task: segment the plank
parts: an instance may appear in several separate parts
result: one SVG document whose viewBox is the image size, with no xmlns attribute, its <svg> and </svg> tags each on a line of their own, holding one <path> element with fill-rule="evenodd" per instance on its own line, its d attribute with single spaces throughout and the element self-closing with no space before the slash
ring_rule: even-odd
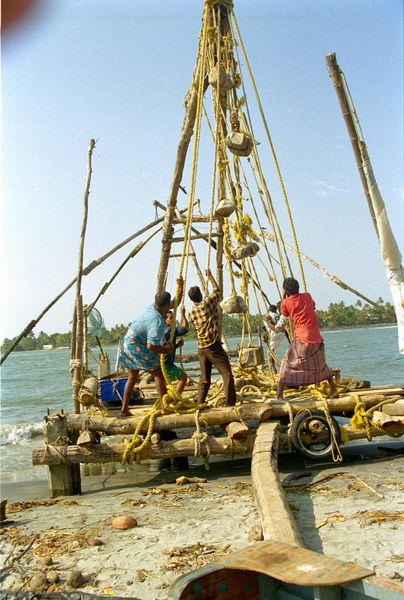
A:
<svg viewBox="0 0 404 600">
<path fill-rule="evenodd" d="M 304 546 L 292 515 L 289 509 L 279 477 L 277 466 L 277 462 L 279 439 L 279 422 L 269 422 L 259 425 L 253 449 L 251 471 L 254 493 L 262 525 L 264 540 L 284 541 L 296 546 Z"/>
</svg>

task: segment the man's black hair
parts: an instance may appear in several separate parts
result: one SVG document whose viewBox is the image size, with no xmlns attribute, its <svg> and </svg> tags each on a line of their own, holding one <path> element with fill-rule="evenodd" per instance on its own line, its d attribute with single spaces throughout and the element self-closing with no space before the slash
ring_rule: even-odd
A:
<svg viewBox="0 0 404 600">
<path fill-rule="evenodd" d="M 200 288 L 198 286 L 194 286 L 189 289 L 188 294 L 188 295 L 191 300 L 192 301 L 196 303 L 201 302 L 203 298 Z"/>
<path fill-rule="evenodd" d="M 291 295 L 299 293 L 299 283 L 296 279 L 289 277 L 291 278 L 286 278 L 283 283 L 283 290 L 289 295 Z"/>
<path fill-rule="evenodd" d="M 155 306 L 158 310 L 159 309 L 170 304 L 171 300 L 171 295 L 169 292 L 163 291 L 165 292 L 160 292 L 155 295 Z"/>
</svg>

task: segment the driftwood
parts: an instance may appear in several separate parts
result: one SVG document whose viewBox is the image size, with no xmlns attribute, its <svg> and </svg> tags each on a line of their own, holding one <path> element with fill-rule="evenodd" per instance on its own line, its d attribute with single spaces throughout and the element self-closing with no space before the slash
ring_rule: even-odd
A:
<svg viewBox="0 0 404 600">
<path fill-rule="evenodd" d="M 69 414 L 65 416 L 67 428 L 69 430 L 80 431 L 85 427 L 91 431 L 104 432 L 113 435 L 133 433 L 142 417 L 150 409 L 146 408 L 140 411 L 139 416 L 133 417 L 105 417 L 97 415 L 75 414 Z M 271 414 L 271 409 L 269 405 L 265 403 L 256 403 L 243 405 L 236 409 L 232 407 L 220 407 L 212 409 L 200 410 L 200 421 L 202 425 L 217 425 L 240 421 L 240 415 L 243 420 L 255 419 L 260 420 L 265 420 L 269 418 Z M 172 414 L 157 417 L 154 422 L 154 430 L 158 431 L 170 429 L 178 429 L 182 428 L 195 427 L 195 416 L 192 414 Z M 145 425 L 140 433 L 147 433 L 147 425 Z"/>
<path fill-rule="evenodd" d="M 260 516 L 264 540 L 269 540 L 288 543 L 294 546 L 304 547 L 292 515 L 289 509 L 279 478 L 277 467 L 277 461 L 279 437 L 279 423 L 262 423 L 257 432 L 256 438 L 253 449 L 251 470 L 254 493 L 256 502 Z"/>
</svg>

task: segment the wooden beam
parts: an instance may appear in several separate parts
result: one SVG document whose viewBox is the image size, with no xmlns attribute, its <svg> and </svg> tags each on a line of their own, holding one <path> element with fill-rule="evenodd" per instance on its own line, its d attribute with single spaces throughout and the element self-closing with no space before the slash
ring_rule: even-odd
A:
<svg viewBox="0 0 404 600">
<path fill-rule="evenodd" d="M 360 401 L 364 403 L 366 408 L 374 406 L 387 398 L 397 400 L 402 398 L 404 394 L 404 390 L 401 388 L 401 395 L 397 394 L 397 389 L 393 390 L 387 390 L 383 393 L 379 392 L 375 393 L 370 393 L 364 390 L 362 393 L 358 394 L 354 391 L 350 394 L 341 397 L 337 399 L 329 399 L 328 403 L 331 414 L 339 414 L 344 412 L 353 413 L 356 405 L 356 396 L 359 395 Z M 304 409 L 315 410 L 320 410 L 324 408 L 324 402 L 315 398 L 306 399 L 292 398 L 288 400 L 294 415 Z M 279 418 L 284 416 L 288 416 L 289 412 L 288 403 L 275 400 L 269 402 L 272 410 L 271 418 Z"/>
<path fill-rule="evenodd" d="M 32 465 L 50 465 L 52 470 L 56 468 L 63 468 L 69 465 L 73 468 L 80 463 L 96 463 L 121 462 L 126 446 L 122 443 L 107 443 L 103 444 L 95 444 L 88 448 L 84 448 L 75 444 L 58 446 L 54 444 L 48 444 L 44 447 L 34 448 L 32 452 Z M 179 456 L 194 456 L 195 450 L 195 444 L 193 438 L 175 440 L 168 442 L 163 441 L 146 447 L 141 454 L 140 459 L 164 459 Z M 235 439 L 231 442 L 229 437 L 216 438 L 209 437 L 210 454 L 219 454 L 229 455 L 236 454 L 248 456 L 253 449 L 255 438 L 255 433 L 250 433 L 245 439 Z M 280 434 L 278 453 L 290 453 L 287 434 Z M 348 439 L 366 439 L 366 430 L 351 431 L 348 432 Z M 79 491 L 69 492 L 69 487 L 59 487 L 61 493 L 53 495 L 63 495 L 82 493 Z M 372 429 L 373 438 L 382 435 L 379 431 Z M 206 447 L 202 444 L 201 456 L 205 456 L 207 452 Z M 107 433 L 114 435 L 113 427 Z M 320 441 L 321 435 L 317 437 Z"/>
<path fill-rule="evenodd" d="M 270 422 L 261 424 L 258 429 L 253 449 L 251 470 L 254 493 L 261 521 L 264 539 L 279 542 L 285 542 L 294 546 L 304 547 L 292 515 L 289 509 L 279 478 L 277 467 L 279 436 L 279 423 Z"/>
<path fill-rule="evenodd" d="M 110 443 L 106 444 L 96 444 L 87 449 L 76 445 L 70 445 L 56 448 L 50 445 L 43 448 L 34 448 L 32 455 L 33 465 L 52 465 L 90 463 L 121 462 L 126 446 L 122 443 Z M 191 439 L 181 439 L 170 441 L 161 441 L 157 444 L 150 444 L 140 453 L 140 459 L 165 459 L 180 456 L 195 456 L 195 440 Z M 210 454 L 220 454 L 231 455 L 235 454 L 246 455 L 251 452 L 254 444 L 255 435 L 251 434 L 248 438 L 231 440 L 227 437 L 217 438 L 209 436 L 208 441 Z M 206 444 L 201 443 L 201 456 L 208 456 L 208 451 Z"/>
<path fill-rule="evenodd" d="M 198 234 L 192 235 L 188 238 L 192 241 L 193 240 L 198 240 L 202 239 L 203 240 L 208 240 L 209 238 L 209 234 L 207 233 L 205 234 Z M 184 241 L 184 237 L 173 237 L 171 241 L 174 243 L 182 242 Z M 211 236 L 213 238 L 223 237 L 223 233 L 212 233 Z"/>
<path fill-rule="evenodd" d="M 91 431 L 104 432 L 110 435 L 115 435 L 133 433 L 137 426 L 143 415 L 130 417 L 105 417 L 98 415 L 86 415 L 86 413 L 77 415 L 73 413 L 66 415 L 67 426 L 69 430 L 81 431 L 85 425 Z M 200 423 L 204 426 L 217 425 L 240 421 L 240 416 L 243 421 L 252 419 L 261 420 L 265 420 L 269 418 L 271 414 L 271 410 L 269 405 L 265 403 L 255 403 L 241 406 L 236 410 L 234 407 L 220 407 L 212 409 L 208 408 L 200 411 Z M 182 428 L 195 427 L 195 418 L 194 414 L 171 414 L 157 417 L 154 422 L 154 430 L 158 431 L 170 429 L 178 429 Z M 141 433 L 147 432 L 147 423 L 140 432 Z"/>
<path fill-rule="evenodd" d="M 217 220 L 217 217 L 211 217 L 207 215 L 203 215 L 197 216 L 198 215 L 193 215 L 192 220 L 193 223 L 208 223 L 212 220 Z M 186 218 L 176 218 L 173 220 L 173 224 L 186 224 L 187 221 Z"/>
</svg>

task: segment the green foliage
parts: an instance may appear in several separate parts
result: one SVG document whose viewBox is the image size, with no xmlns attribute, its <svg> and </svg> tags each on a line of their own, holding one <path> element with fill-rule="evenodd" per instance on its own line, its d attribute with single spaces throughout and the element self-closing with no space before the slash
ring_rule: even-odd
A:
<svg viewBox="0 0 404 600">
<path fill-rule="evenodd" d="M 353 305 L 346 306 L 344 302 L 331 303 L 326 311 L 322 310 L 317 310 L 320 325 L 321 329 L 345 327 L 369 326 L 392 323 L 396 323 L 396 317 L 393 305 L 379 297 L 375 306 L 364 304 L 359 300 Z M 51 344 L 54 348 L 70 346 L 71 333 L 54 333 L 49 335 L 41 330 L 37 336 L 32 332 L 20 341 L 14 351 L 22 351 L 43 349 L 43 346 Z M 108 330 L 102 330 L 102 334 L 99 338 L 102 346 L 117 344 L 126 332 L 128 325 L 118 324 Z M 225 336 L 242 335 L 242 315 L 231 315 L 223 314 L 223 332 Z M 262 318 L 258 315 L 251 315 L 250 319 L 253 333 L 261 332 L 263 328 Z M 14 340 L 5 338 L 1 346 L 1 352 L 5 353 L 11 346 Z M 93 347 L 97 345 L 95 336 L 89 335 L 89 346 Z M 191 339 L 197 337 L 191 329 L 187 337 Z"/>
</svg>

